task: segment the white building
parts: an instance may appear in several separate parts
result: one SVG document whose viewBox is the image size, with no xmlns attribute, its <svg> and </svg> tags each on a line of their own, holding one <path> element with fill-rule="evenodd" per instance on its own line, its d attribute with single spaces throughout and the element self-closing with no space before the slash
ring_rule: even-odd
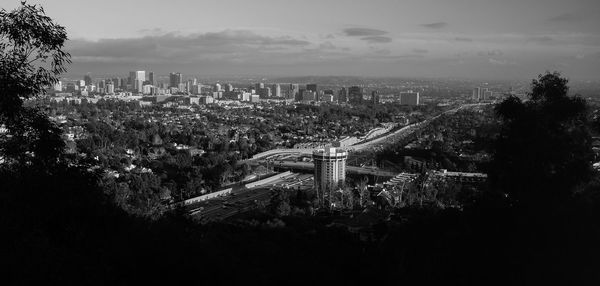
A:
<svg viewBox="0 0 600 286">
<path fill-rule="evenodd" d="M 321 203 L 326 202 L 331 203 L 330 198 L 333 192 L 344 185 L 346 174 L 346 162 L 348 154 L 345 150 L 332 147 L 330 148 L 315 150 L 312 155 L 314 163 L 314 185 L 318 198 Z"/>
</svg>

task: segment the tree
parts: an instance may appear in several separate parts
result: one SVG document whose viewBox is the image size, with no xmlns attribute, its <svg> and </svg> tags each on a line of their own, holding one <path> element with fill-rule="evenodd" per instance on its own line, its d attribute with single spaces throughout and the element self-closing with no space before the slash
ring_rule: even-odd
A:
<svg viewBox="0 0 600 286">
<path fill-rule="evenodd" d="M 592 175 L 591 162 L 593 155 L 591 147 L 591 139 L 588 127 L 587 106 L 585 101 L 579 97 L 568 96 L 568 81 L 556 72 L 549 72 L 532 81 L 529 101 L 522 102 L 518 97 L 509 97 L 496 107 L 496 112 L 502 121 L 500 134 L 495 146 L 490 178 L 495 189 L 507 194 L 513 202 L 532 204 L 552 201 L 557 202 L 568 198 L 572 193 L 573 188 L 589 179 Z"/>
<path fill-rule="evenodd" d="M 46 87 L 51 86 L 59 81 L 58 75 L 66 71 L 65 64 L 70 63 L 70 55 L 61 50 L 67 38 L 65 28 L 53 22 L 51 18 L 45 15 L 43 8 L 23 2 L 20 7 L 10 12 L 0 9 L 0 124 L 4 124 L 8 132 L 1 137 L 0 155 L 4 157 L 10 163 L 28 164 L 49 169 L 47 164 L 55 164 L 63 150 L 64 144 L 60 137 L 60 129 L 52 122 L 39 109 L 23 107 L 23 100 L 44 93 Z"/>
</svg>

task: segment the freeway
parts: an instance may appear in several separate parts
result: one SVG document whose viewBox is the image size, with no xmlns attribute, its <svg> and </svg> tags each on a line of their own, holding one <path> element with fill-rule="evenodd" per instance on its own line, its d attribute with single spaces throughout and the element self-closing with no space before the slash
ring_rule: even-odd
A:
<svg viewBox="0 0 600 286">
<path fill-rule="evenodd" d="M 186 211 L 195 218 L 203 222 L 222 220 L 243 212 L 256 208 L 259 203 L 267 204 L 273 194 L 271 190 L 273 187 L 280 190 L 285 189 L 294 189 L 311 188 L 313 184 L 312 175 L 307 175 L 290 173 L 289 175 L 283 176 L 273 180 L 269 180 L 250 188 L 234 189 L 232 195 L 218 197 L 209 199 L 195 203 L 186 206 Z"/>
<path fill-rule="evenodd" d="M 187 207 L 187 211 L 195 218 L 203 222 L 222 220 L 243 212 L 250 210 L 255 207 L 258 202 L 267 203 L 271 197 L 271 190 L 268 188 L 258 188 L 256 189 L 248 189 L 240 191 L 230 196 L 217 198 L 201 202 Z"/>
<path fill-rule="evenodd" d="M 478 103 L 476 104 L 466 104 L 450 110 L 448 110 L 427 120 L 409 125 L 397 130 L 368 141 L 363 142 L 344 148 L 350 151 L 354 151 L 354 152 L 367 150 L 387 141 L 392 138 L 397 137 L 403 138 L 404 137 L 409 136 L 415 132 L 425 127 L 434 120 L 435 120 L 444 114 L 453 114 L 460 110 L 483 105 L 485 104 Z M 311 155 L 315 148 L 304 148 L 300 149 L 274 149 L 257 154 L 247 161 L 257 160 L 275 156 L 292 154 L 299 155 Z"/>
<path fill-rule="evenodd" d="M 393 177 L 397 175 L 397 173 L 385 171 L 376 168 L 364 167 L 350 166 L 346 166 L 346 172 L 350 174 L 371 175 L 383 177 Z M 314 170 L 314 163 L 310 162 L 302 162 L 280 161 L 274 161 L 272 163 L 274 167 L 278 167 L 287 169 L 304 170 Z"/>
</svg>

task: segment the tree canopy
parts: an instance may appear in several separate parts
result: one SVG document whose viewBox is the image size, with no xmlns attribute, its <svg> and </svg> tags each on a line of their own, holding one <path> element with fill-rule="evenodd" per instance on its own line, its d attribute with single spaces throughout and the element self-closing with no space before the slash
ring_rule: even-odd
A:
<svg viewBox="0 0 600 286">
<path fill-rule="evenodd" d="M 20 7 L 12 11 L 0 10 L 0 124 L 4 125 L 8 132 L 0 136 L 1 146 L 0 155 L 10 163 L 29 164 L 39 166 L 55 163 L 64 148 L 64 144 L 60 137 L 60 129 L 39 110 L 34 108 L 27 108 L 23 106 L 23 100 L 44 93 L 46 88 L 58 82 L 60 73 L 67 71 L 65 65 L 70 63 L 70 55 L 62 49 L 67 39 L 65 28 L 55 23 L 50 17 L 46 16 L 42 7 L 23 3 Z"/>
<path fill-rule="evenodd" d="M 496 112 L 502 121 L 501 131 L 495 147 L 491 178 L 495 188 L 505 193 L 515 202 L 544 202 L 561 200 L 570 197 L 575 186 L 589 179 L 592 175 L 591 162 L 593 157 L 590 134 L 588 128 L 587 106 L 585 101 L 577 96 L 568 96 L 568 80 L 556 72 L 547 72 L 532 81 L 528 100 L 524 101 L 514 96 L 509 97 L 496 107 Z"/>
</svg>

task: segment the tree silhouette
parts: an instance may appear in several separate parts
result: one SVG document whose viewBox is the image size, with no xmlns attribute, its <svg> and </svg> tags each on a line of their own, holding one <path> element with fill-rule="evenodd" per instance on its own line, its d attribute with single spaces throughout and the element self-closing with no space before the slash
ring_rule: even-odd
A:
<svg viewBox="0 0 600 286">
<path fill-rule="evenodd" d="M 20 7 L 10 12 L 0 9 L 0 124 L 4 125 L 8 131 L 0 136 L 0 155 L 9 163 L 13 163 L 25 165 L 40 166 L 46 169 L 56 162 L 64 148 L 64 144 L 60 137 L 60 129 L 39 110 L 32 108 L 23 107 L 23 99 L 27 99 L 44 93 L 46 88 L 58 82 L 60 73 L 66 71 L 65 64 L 70 63 L 70 55 L 61 50 L 67 38 L 65 28 L 53 22 L 51 18 L 45 15 L 43 8 L 35 5 L 30 5 L 23 2 Z"/>
<path fill-rule="evenodd" d="M 496 107 L 496 112 L 502 121 L 501 131 L 494 150 L 494 158 L 490 177 L 495 188 L 508 195 L 512 201 L 530 204 L 562 201 L 570 196 L 574 187 L 588 180 L 592 174 L 591 163 L 592 158 L 591 139 L 588 128 L 586 100 L 568 95 L 568 81 L 558 73 L 547 73 L 532 81 L 529 100 L 523 101 L 516 97 L 509 97 Z"/>
</svg>

